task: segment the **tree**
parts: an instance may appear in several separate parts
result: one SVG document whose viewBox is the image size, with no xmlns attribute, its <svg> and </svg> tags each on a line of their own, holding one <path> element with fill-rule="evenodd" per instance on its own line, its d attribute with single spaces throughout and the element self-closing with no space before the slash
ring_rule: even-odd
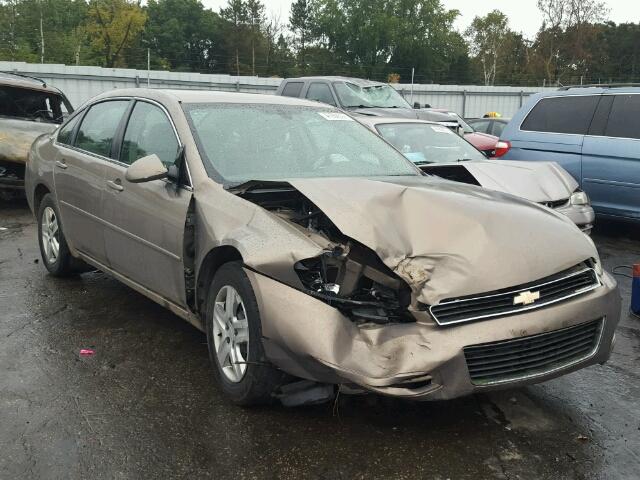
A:
<svg viewBox="0 0 640 480">
<path fill-rule="evenodd" d="M 289 18 L 289 27 L 294 35 L 294 42 L 297 49 L 298 59 L 303 71 L 306 69 L 306 61 L 305 57 L 308 43 L 311 41 L 313 34 L 313 27 L 314 23 L 312 4 L 312 0 L 297 0 L 292 3 Z"/>
<path fill-rule="evenodd" d="M 256 51 L 256 45 L 264 39 L 262 35 L 263 24 L 265 23 L 265 6 L 258 0 L 247 0 L 246 4 L 247 20 L 249 31 L 249 35 L 251 43 L 252 65 L 252 75 L 256 75 L 255 61 Z"/>
<path fill-rule="evenodd" d="M 476 16 L 465 33 L 470 46 L 470 52 L 477 62 L 481 65 L 483 76 L 484 85 L 494 85 L 500 60 L 505 53 L 505 43 L 507 39 L 512 33 L 508 27 L 508 20 L 506 16 L 498 10 L 494 10 L 482 17 Z"/>
<path fill-rule="evenodd" d="M 246 40 L 246 30 L 248 15 L 246 4 L 243 0 L 228 0 L 228 5 L 220 10 L 220 15 L 226 22 L 225 35 L 227 51 L 232 51 L 234 56 L 234 63 L 236 75 L 240 76 L 240 51 L 243 47 Z"/>
<path fill-rule="evenodd" d="M 574 75 L 579 71 L 584 72 L 589 61 L 586 54 L 585 45 L 591 42 L 598 29 L 592 29 L 592 24 L 603 21 L 609 13 L 605 3 L 597 0 L 538 0 L 537 5 L 543 16 L 543 24 L 537 36 L 534 47 L 537 54 L 541 57 L 545 76 L 550 82 L 559 81 L 564 72 L 571 71 Z"/>
<path fill-rule="evenodd" d="M 108 67 L 121 66 L 127 66 L 121 54 L 125 48 L 133 43 L 143 30 L 147 16 L 140 6 L 140 3 L 129 0 L 90 0 L 87 16 L 87 24 L 86 28 L 91 46 L 97 54 L 103 58 L 104 66 Z"/>
<path fill-rule="evenodd" d="M 164 63 L 169 69 L 187 71 L 210 72 L 219 69 L 219 57 L 224 54 L 222 32 L 223 28 L 222 21 L 218 14 L 205 8 L 199 0 L 149 0 L 147 7 L 148 20 L 145 31 L 145 38 L 154 55 L 154 60 L 157 64 Z"/>
</svg>

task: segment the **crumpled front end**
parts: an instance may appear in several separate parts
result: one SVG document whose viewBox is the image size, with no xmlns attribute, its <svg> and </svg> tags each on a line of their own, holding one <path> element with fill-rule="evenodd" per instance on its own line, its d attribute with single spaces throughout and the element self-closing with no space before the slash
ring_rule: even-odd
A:
<svg viewBox="0 0 640 480">
<path fill-rule="evenodd" d="M 539 345 L 539 335 L 560 331 L 589 322 L 590 341 L 596 342 L 586 356 L 582 350 L 567 364 L 508 379 L 508 384 L 523 383 L 550 377 L 607 357 L 619 310 L 615 281 L 602 273 L 594 243 L 564 217 L 545 208 L 501 194 L 466 185 L 419 177 L 378 179 L 336 179 L 292 180 L 284 184 L 246 186 L 235 194 L 262 209 L 247 208 L 245 222 L 237 215 L 237 227 L 224 233 L 224 244 L 236 245 L 242 256 L 259 304 L 262 319 L 263 341 L 269 360 L 292 375 L 319 382 L 343 384 L 386 394 L 422 398 L 452 398 L 480 388 L 495 387 L 506 382 L 475 384 L 467 366 L 467 347 L 519 339 Z M 515 289 L 506 306 L 490 306 L 498 313 L 445 325 L 433 315 L 433 307 L 450 305 L 475 295 L 503 294 Z M 528 307 L 539 299 L 544 303 Z"/>
<path fill-rule="evenodd" d="M 292 375 L 320 382 L 344 384 L 387 395 L 426 400 L 450 399 L 482 390 L 540 382 L 586 366 L 606 361 L 610 354 L 613 335 L 619 318 L 620 306 L 616 284 L 612 277 L 605 275 L 602 287 L 574 301 L 535 311 L 443 328 L 437 325 L 426 311 L 412 311 L 416 322 L 381 325 L 358 325 L 336 308 L 256 272 L 247 270 L 258 299 L 263 322 L 263 341 L 269 360 Z M 524 356 L 518 376 L 497 382 L 474 381 L 464 352 L 467 347 L 548 334 L 570 328 L 587 328 L 590 322 L 597 322 L 597 335 L 592 338 L 593 344 L 575 355 L 566 357 L 554 366 L 544 365 L 542 369 L 535 369 L 535 355 Z M 546 347 L 572 348 L 576 341 L 575 335 L 560 346 L 554 338 Z M 580 333 L 586 338 L 590 332 Z"/>
</svg>

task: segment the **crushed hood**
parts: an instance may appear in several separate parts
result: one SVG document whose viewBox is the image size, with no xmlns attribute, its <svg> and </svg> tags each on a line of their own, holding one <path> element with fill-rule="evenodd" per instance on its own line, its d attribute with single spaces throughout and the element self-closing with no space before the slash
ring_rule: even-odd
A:
<svg viewBox="0 0 640 480">
<path fill-rule="evenodd" d="M 464 167 L 475 177 L 479 184 L 486 188 L 519 196 L 538 203 L 568 199 L 574 191 L 578 188 L 578 184 L 572 176 L 555 162 L 532 162 L 489 160 L 491 161 L 464 162 Z"/>
<path fill-rule="evenodd" d="M 4 118 L 0 118 L 0 161 L 7 161 L 17 163 L 26 163 L 28 153 L 32 144 L 36 138 L 45 133 L 53 132 L 58 126 L 57 124 Z"/>
<path fill-rule="evenodd" d="M 491 291 L 523 284 L 563 271 L 597 255 L 593 242 L 576 228 L 566 217 L 518 198 L 472 186 L 428 177 L 389 177 L 376 179 L 356 178 L 296 179 L 289 182 L 326 214 L 341 232 L 374 250 L 385 264 L 407 282 L 420 302 L 433 305 L 444 299 Z"/>
</svg>

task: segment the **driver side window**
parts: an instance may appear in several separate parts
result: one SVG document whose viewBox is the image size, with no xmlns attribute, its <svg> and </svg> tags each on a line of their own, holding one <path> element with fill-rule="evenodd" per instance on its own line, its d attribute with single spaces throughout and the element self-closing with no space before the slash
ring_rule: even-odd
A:
<svg viewBox="0 0 640 480">
<path fill-rule="evenodd" d="M 179 144 L 172 125 L 163 110 L 155 105 L 138 100 L 129 119 L 123 141 L 120 159 L 123 163 L 130 164 L 143 157 L 153 154 L 157 155 L 166 166 L 173 165 L 176 160 Z"/>
</svg>

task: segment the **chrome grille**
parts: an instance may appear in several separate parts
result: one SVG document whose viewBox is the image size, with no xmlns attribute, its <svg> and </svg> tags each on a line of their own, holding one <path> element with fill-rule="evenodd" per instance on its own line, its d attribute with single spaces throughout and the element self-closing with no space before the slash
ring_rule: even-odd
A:
<svg viewBox="0 0 640 480">
<path fill-rule="evenodd" d="M 514 288 L 473 297 L 467 297 L 456 299 L 447 299 L 436 305 L 429 307 L 430 313 L 439 325 L 446 325 L 506 315 L 539 308 L 568 299 L 592 290 L 601 285 L 595 270 L 589 268 L 584 269 L 551 277 Z"/>
<path fill-rule="evenodd" d="M 507 382 L 541 375 L 573 365 L 594 355 L 598 347 L 603 326 L 603 320 L 597 320 L 550 332 L 509 340 L 464 347 L 464 353 L 472 383 L 479 385 L 484 385 Z"/>
</svg>

